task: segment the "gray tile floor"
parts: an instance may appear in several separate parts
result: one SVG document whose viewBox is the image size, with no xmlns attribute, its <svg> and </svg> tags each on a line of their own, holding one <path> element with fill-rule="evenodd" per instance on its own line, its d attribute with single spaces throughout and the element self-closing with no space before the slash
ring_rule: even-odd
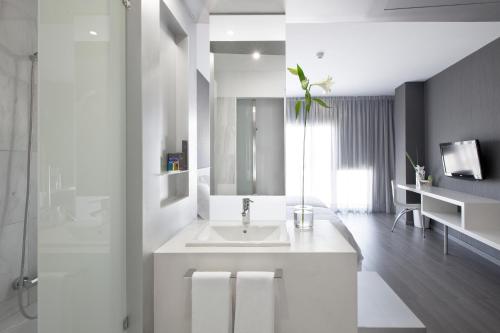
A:
<svg viewBox="0 0 500 333">
<path fill-rule="evenodd" d="M 446 257 L 442 252 L 442 235 L 431 231 L 427 233 L 427 237 L 424 241 L 419 230 L 400 222 L 394 233 L 390 232 L 394 216 L 385 214 L 352 214 L 340 216 L 351 231 L 361 247 L 364 256 L 363 269 L 378 272 L 391 287 L 426 325 L 429 333 L 500 333 L 500 267 L 495 265 L 452 241 L 449 242 L 449 253 Z"/>
</svg>

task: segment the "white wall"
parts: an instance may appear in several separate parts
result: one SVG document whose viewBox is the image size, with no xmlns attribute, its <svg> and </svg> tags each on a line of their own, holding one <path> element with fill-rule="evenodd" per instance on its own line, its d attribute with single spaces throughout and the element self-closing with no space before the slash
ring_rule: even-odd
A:
<svg viewBox="0 0 500 333">
<path fill-rule="evenodd" d="M 165 4 L 188 36 L 187 106 L 189 151 L 189 197 L 166 206 L 160 205 L 160 189 L 161 183 L 158 177 L 162 137 L 162 103 L 160 47 L 161 36 L 160 21 L 160 0 L 136 0 L 129 11 L 127 23 L 128 29 L 127 43 L 128 47 L 127 92 L 127 242 L 127 277 L 128 307 L 130 315 L 130 325 L 129 332 L 153 332 L 153 252 L 179 230 L 196 218 L 197 181 L 196 174 L 197 157 L 196 150 L 196 83 L 197 49 L 196 26 L 181 0 L 163 0 Z"/>
<path fill-rule="evenodd" d="M 196 25 L 197 29 L 197 68 L 200 72 L 205 78 L 206 80 L 210 82 L 210 57 L 207 57 L 207 54 L 209 54 L 210 43 L 209 38 L 209 24 L 200 23 Z"/>
</svg>

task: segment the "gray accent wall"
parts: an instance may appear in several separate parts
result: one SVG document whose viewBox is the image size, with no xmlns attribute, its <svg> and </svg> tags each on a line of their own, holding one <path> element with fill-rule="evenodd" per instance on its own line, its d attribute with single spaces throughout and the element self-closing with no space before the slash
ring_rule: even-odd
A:
<svg viewBox="0 0 500 333">
<path fill-rule="evenodd" d="M 497 39 L 469 56 L 428 80 L 425 84 L 424 99 L 426 139 L 425 151 L 426 157 L 426 166 L 434 177 L 436 185 L 445 188 L 500 200 L 500 39 Z M 478 139 L 481 145 L 483 166 L 486 179 L 481 181 L 475 181 L 444 177 L 439 147 L 439 143 L 469 139 Z M 496 258 L 500 258 L 500 252 L 453 231 L 453 236 Z"/>
<path fill-rule="evenodd" d="M 500 39 L 498 39 L 428 80 L 425 85 L 426 137 L 426 147 L 427 163 L 439 186 L 455 190 L 492 198 L 500 200 Z M 478 139 L 481 145 L 484 170 L 486 179 L 481 181 L 474 181 L 444 177 L 439 147 L 439 143 L 469 139 Z"/>
<path fill-rule="evenodd" d="M 396 183 L 403 184 L 407 183 L 410 184 L 415 184 L 415 173 L 411 165 L 407 160 L 406 155 L 406 151 L 410 154 L 416 163 L 418 156 L 418 162 L 425 165 L 425 151 L 424 108 L 424 82 L 408 82 L 397 88 L 395 92 L 394 120 L 395 126 L 395 177 Z M 419 197 L 412 192 L 395 189 L 396 194 L 399 201 L 405 203 L 414 203 L 419 202 Z M 412 214 L 407 214 L 407 222 L 412 221 Z"/>
</svg>

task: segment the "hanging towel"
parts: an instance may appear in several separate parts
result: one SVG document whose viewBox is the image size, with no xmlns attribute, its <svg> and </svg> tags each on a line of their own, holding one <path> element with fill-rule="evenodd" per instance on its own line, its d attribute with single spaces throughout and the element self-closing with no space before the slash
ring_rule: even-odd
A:
<svg viewBox="0 0 500 333">
<path fill-rule="evenodd" d="M 236 286 L 236 299 L 235 326 L 234 333 L 274 333 L 275 321 L 274 272 L 238 272 Z"/>
<path fill-rule="evenodd" d="M 192 278 L 192 333 L 231 333 L 232 329 L 232 306 L 230 272 L 194 272 Z"/>
</svg>

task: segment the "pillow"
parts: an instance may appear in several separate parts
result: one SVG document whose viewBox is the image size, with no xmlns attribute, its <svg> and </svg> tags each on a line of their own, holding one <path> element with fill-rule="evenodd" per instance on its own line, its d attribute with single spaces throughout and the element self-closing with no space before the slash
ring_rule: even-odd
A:
<svg viewBox="0 0 500 333">
<path fill-rule="evenodd" d="M 304 199 L 304 204 L 316 207 L 328 208 L 322 201 L 315 197 L 310 196 L 306 196 Z M 301 205 L 302 203 L 302 197 L 300 196 L 287 196 L 286 198 L 287 206 L 292 206 Z"/>
</svg>

